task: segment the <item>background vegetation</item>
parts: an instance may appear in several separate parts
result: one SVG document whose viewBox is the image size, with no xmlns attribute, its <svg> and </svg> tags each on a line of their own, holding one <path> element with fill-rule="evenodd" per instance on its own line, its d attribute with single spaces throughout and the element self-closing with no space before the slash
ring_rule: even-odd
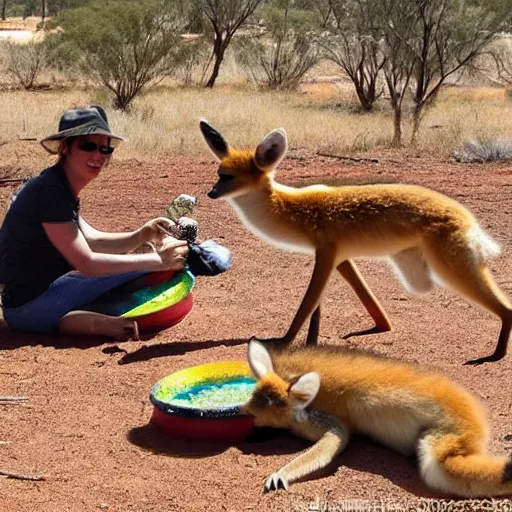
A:
<svg viewBox="0 0 512 512">
<path fill-rule="evenodd" d="M 0 114 L 0 122 L 8 127 L 0 136 L 0 141 L 21 133 L 39 137 L 52 130 L 61 111 L 72 104 L 99 102 L 111 106 L 113 124 L 130 139 L 132 149 L 145 152 L 189 154 L 197 151 L 195 132 L 198 118 L 206 117 L 226 132 L 237 133 L 244 144 L 275 126 L 285 126 L 297 150 L 342 153 L 366 152 L 376 148 L 406 147 L 406 152 L 450 155 L 464 148 L 479 148 L 491 143 L 503 148 L 511 134 L 512 78 L 512 5 L 508 0 L 145 0 L 0 0 L 6 24 L 12 16 L 39 16 L 39 30 L 30 43 L 1 43 L 0 64 L 5 79 L 1 81 L 0 101 L 9 107 Z M 491 150 L 491 155 L 511 152 Z"/>
</svg>

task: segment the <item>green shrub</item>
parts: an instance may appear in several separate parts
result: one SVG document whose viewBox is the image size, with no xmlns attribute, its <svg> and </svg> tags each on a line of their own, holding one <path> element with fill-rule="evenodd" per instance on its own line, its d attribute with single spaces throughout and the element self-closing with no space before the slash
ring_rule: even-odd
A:
<svg viewBox="0 0 512 512">
<path fill-rule="evenodd" d="M 53 37 L 51 44 L 56 47 L 58 57 L 55 62 L 58 67 L 65 68 L 76 67 L 82 74 L 94 83 L 107 89 L 114 96 L 113 105 L 115 109 L 128 110 L 133 99 L 146 89 L 173 73 L 181 58 L 181 42 L 179 36 L 183 22 L 176 11 L 172 0 L 146 0 L 142 2 L 130 0 L 111 0 L 107 3 L 98 0 L 85 6 L 63 12 L 56 23 L 62 28 L 61 33 Z"/>
<path fill-rule="evenodd" d="M 37 79 L 46 66 L 47 58 L 47 49 L 45 44 L 40 42 L 29 42 L 23 43 L 9 42 L 5 44 L 7 71 L 20 86 L 27 90 L 35 88 Z"/>
</svg>

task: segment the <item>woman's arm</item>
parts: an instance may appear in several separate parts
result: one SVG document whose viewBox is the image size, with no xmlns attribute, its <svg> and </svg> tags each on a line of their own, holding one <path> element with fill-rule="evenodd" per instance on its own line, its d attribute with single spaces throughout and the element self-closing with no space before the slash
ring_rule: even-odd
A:
<svg viewBox="0 0 512 512">
<path fill-rule="evenodd" d="M 133 251 L 137 249 L 145 243 L 160 243 L 165 236 L 165 231 L 172 231 L 175 225 L 171 220 L 163 217 L 150 220 L 137 230 L 125 233 L 112 233 L 99 231 L 91 226 L 81 217 L 79 217 L 79 226 L 91 250 L 96 253 L 119 254 L 125 254 Z M 161 230 L 157 227 L 160 226 L 165 229 Z"/>
<path fill-rule="evenodd" d="M 164 241 L 163 246 L 156 252 L 140 254 L 116 254 L 92 251 L 84 235 L 72 221 L 63 223 L 43 223 L 43 228 L 50 241 L 65 258 L 73 268 L 87 275 L 108 275 L 140 270 L 154 271 L 161 270 L 179 270 L 183 268 L 188 251 L 187 242 L 168 237 Z"/>
<path fill-rule="evenodd" d="M 81 217 L 79 217 L 79 227 L 90 248 L 93 252 L 113 254 L 125 254 L 136 249 L 145 243 L 139 230 L 123 233 L 112 233 L 100 231 L 94 228 Z"/>
</svg>

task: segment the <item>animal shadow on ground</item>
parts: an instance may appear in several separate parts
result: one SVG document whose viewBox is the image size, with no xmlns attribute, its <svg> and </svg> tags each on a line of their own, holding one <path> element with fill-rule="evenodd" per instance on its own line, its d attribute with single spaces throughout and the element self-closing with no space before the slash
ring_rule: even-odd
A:
<svg viewBox="0 0 512 512">
<path fill-rule="evenodd" d="M 146 425 L 132 429 L 127 437 L 132 444 L 156 454 L 178 458 L 189 458 L 200 459 L 218 455 L 233 446 L 243 453 L 259 456 L 286 455 L 290 457 L 282 466 L 311 445 L 306 441 L 296 437 L 285 431 L 271 428 L 255 428 L 249 437 L 242 442 L 232 443 L 226 440 L 217 442 L 179 439 L 172 438 L 151 422 Z M 308 476 L 304 480 L 320 479 L 334 474 L 338 471 L 343 471 L 343 467 L 359 472 L 372 474 L 390 481 L 419 498 L 447 498 L 447 496 L 428 489 L 419 476 L 416 457 L 404 457 L 364 437 L 356 436 L 343 453 L 327 467 Z M 280 468 L 277 464 L 275 471 Z"/>
<path fill-rule="evenodd" d="M 107 353 L 118 352 L 126 352 L 117 363 L 121 365 L 150 360 L 150 359 L 182 355 L 188 352 L 207 349 L 222 346 L 235 346 L 249 343 L 247 339 L 230 339 L 228 340 L 211 340 L 188 342 L 178 342 L 160 343 L 153 345 L 144 345 L 133 352 L 128 353 L 120 347 L 115 350 L 116 344 L 103 350 Z"/>
<path fill-rule="evenodd" d="M 135 351 L 129 352 L 122 347 L 122 342 L 113 341 L 105 337 L 75 336 L 71 337 L 25 333 L 11 330 L 7 324 L 0 320 L 0 349 L 5 350 L 15 350 L 25 346 L 38 346 L 53 347 L 57 349 L 75 348 L 86 349 L 108 344 L 102 351 L 107 354 L 120 353 L 124 354 L 119 361 L 120 365 L 149 360 L 155 358 L 182 355 L 189 352 L 220 346 L 234 346 L 248 343 L 248 339 L 211 340 L 188 342 L 178 342 L 160 343 L 153 345 L 142 345 Z M 147 342 L 158 335 L 143 335 L 142 340 Z"/>
<path fill-rule="evenodd" d="M 294 453 L 305 448 L 305 443 L 301 440 L 288 435 L 284 431 L 268 428 L 255 429 L 245 441 L 238 443 L 232 443 L 228 440 L 215 441 L 174 438 L 167 434 L 151 422 L 146 425 L 134 428 L 127 435 L 128 440 L 133 444 L 152 453 L 181 458 L 202 458 L 214 456 L 221 453 L 234 446 L 238 448 L 243 452 L 265 455 L 269 455 L 277 453 Z M 253 451 L 243 449 L 247 445 L 260 446 Z"/>
</svg>

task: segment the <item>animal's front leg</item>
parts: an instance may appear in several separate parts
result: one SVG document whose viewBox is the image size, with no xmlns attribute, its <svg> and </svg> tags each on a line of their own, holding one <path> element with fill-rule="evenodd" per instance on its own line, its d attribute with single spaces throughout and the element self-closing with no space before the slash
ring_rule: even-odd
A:
<svg viewBox="0 0 512 512">
<path fill-rule="evenodd" d="M 321 313 L 320 304 L 315 310 L 311 316 L 308 331 L 306 342 L 306 346 L 316 346 L 318 343 L 319 330 L 320 326 Z"/>
<path fill-rule="evenodd" d="M 336 253 L 334 248 L 330 248 L 316 251 L 314 268 L 312 276 L 305 295 L 293 320 L 291 325 L 285 335 L 281 338 L 272 338 L 266 339 L 252 338 L 264 343 L 288 344 L 293 341 L 307 319 L 319 306 L 321 295 L 325 287 L 334 267 Z M 318 329 L 314 322 L 319 321 L 319 310 L 317 315 L 312 319 L 311 329 Z M 308 336 L 308 343 L 312 344 L 313 338 L 318 336 L 318 332 L 314 337 L 314 331 L 312 336 Z"/>
<path fill-rule="evenodd" d="M 349 433 L 347 427 L 340 421 L 332 417 L 328 417 L 330 423 L 329 428 L 315 444 L 310 448 L 302 453 L 278 471 L 269 476 L 265 481 L 264 488 L 264 492 L 267 492 L 280 489 L 287 489 L 292 482 L 309 475 L 328 466 L 341 451 L 347 446 L 349 439 Z"/>
</svg>

